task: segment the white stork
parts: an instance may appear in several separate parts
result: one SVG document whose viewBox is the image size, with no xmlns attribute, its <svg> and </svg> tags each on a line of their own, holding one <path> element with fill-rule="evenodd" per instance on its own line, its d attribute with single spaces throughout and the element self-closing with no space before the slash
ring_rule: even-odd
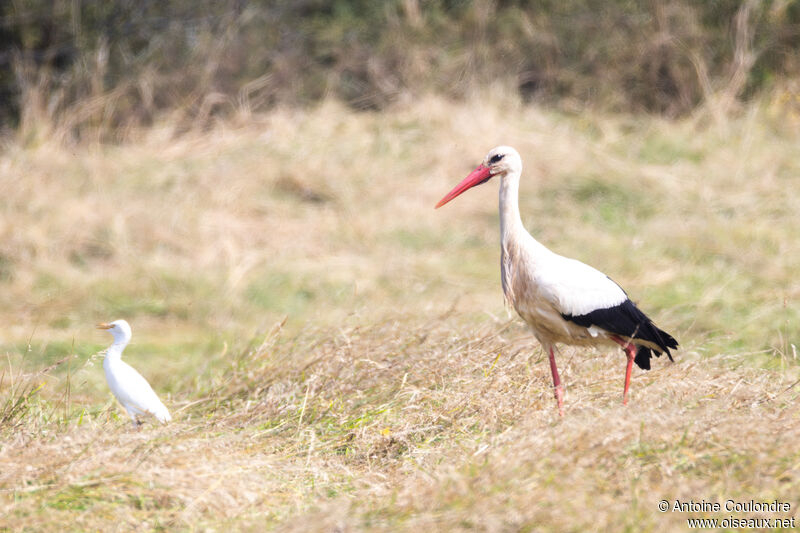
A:
<svg viewBox="0 0 800 533">
<path fill-rule="evenodd" d="M 554 344 L 559 343 L 582 346 L 620 345 L 628 355 L 622 403 L 626 405 L 633 362 L 643 369 L 649 370 L 652 355 L 660 356 L 663 351 L 673 361 L 669 348 L 677 349 L 678 343 L 672 336 L 657 327 L 628 297 L 622 288 L 603 273 L 579 261 L 556 254 L 534 239 L 524 228 L 519 212 L 518 195 L 522 164 L 520 156 L 516 150 L 507 146 L 499 146 L 489 152 L 483 162 L 435 206 L 439 208 L 471 187 L 484 183 L 496 175 L 500 176 L 499 202 L 501 237 L 501 278 L 505 299 L 527 323 L 549 356 L 559 414 L 563 416 L 563 391 L 554 356 Z"/>
<path fill-rule="evenodd" d="M 139 422 L 138 417 L 147 414 L 155 416 L 160 422 L 165 424 L 171 420 L 169 412 L 144 377 L 132 367 L 120 359 L 122 353 L 132 336 L 131 328 L 126 320 L 117 320 L 113 322 L 97 324 L 97 328 L 106 330 L 114 336 L 114 342 L 107 350 L 103 365 L 107 382 L 113 394 L 126 410 L 132 419 L 134 426 L 138 426 Z"/>
</svg>

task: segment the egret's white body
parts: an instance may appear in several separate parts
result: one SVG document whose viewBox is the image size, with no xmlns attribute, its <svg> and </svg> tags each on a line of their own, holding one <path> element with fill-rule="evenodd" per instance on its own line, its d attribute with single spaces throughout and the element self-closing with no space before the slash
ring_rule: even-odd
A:
<svg viewBox="0 0 800 533">
<path fill-rule="evenodd" d="M 489 152 L 481 165 L 461 182 L 436 205 L 437 209 L 470 188 L 485 182 L 495 176 L 500 176 L 499 203 L 501 234 L 501 275 L 503 291 L 507 301 L 527 323 L 549 356 L 559 413 L 563 412 L 563 390 L 555 363 L 554 344 L 559 343 L 582 346 L 619 344 L 626 351 L 628 358 L 622 403 L 627 403 L 631 370 L 634 362 L 643 369 L 650 369 L 650 357 L 664 352 L 672 359 L 669 349 L 678 347 L 677 342 L 672 336 L 656 327 L 650 319 L 636 307 L 621 287 L 600 271 L 579 261 L 552 252 L 527 232 L 522 223 L 518 201 L 522 162 L 517 151 L 507 146 L 499 146 Z"/>
<path fill-rule="evenodd" d="M 122 352 L 131 339 L 131 328 L 125 320 L 118 320 L 107 324 L 99 324 L 98 328 L 106 330 L 114 336 L 114 342 L 107 350 L 103 365 L 107 382 L 113 394 L 128 413 L 136 426 L 139 422 L 139 417 L 146 415 L 152 415 L 162 423 L 170 422 L 171 418 L 168 410 L 160 400 L 150 385 L 140 373 L 121 359 Z"/>
</svg>

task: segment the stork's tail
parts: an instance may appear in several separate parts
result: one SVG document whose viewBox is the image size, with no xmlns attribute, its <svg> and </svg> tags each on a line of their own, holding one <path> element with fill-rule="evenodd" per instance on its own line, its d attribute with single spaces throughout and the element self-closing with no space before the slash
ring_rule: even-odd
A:
<svg viewBox="0 0 800 533">
<path fill-rule="evenodd" d="M 670 361 L 674 361 L 669 349 L 677 349 L 678 343 L 676 339 L 666 332 L 655 326 L 649 319 L 642 336 L 638 334 L 634 340 L 634 344 L 637 338 L 649 341 L 659 347 L 653 348 L 641 345 L 637 345 L 637 352 L 634 361 L 642 369 L 647 370 L 651 369 L 650 360 L 654 354 L 658 358 L 662 353 L 666 353 Z"/>
<path fill-rule="evenodd" d="M 650 370 L 650 360 L 653 354 L 659 356 L 665 351 L 672 362 L 670 350 L 678 347 L 677 341 L 669 334 L 655 326 L 651 319 L 644 314 L 629 298 L 623 302 L 608 308 L 601 308 L 582 315 L 561 314 L 563 318 L 584 327 L 588 328 L 594 325 L 604 329 L 613 335 L 630 339 L 637 347 L 637 353 L 634 360 L 639 367 L 646 370 Z M 643 345 L 638 341 L 644 341 L 648 345 Z"/>
</svg>

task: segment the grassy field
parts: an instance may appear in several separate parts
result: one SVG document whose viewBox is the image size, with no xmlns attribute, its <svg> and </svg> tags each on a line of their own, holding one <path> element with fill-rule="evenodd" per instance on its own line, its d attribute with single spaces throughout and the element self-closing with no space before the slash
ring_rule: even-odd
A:
<svg viewBox="0 0 800 533">
<path fill-rule="evenodd" d="M 348 531 L 353 530 L 628 531 L 688 530 L 687 517 L 794 517 L 800 504 L 800 429 L 798 369 L 800 270 L 800 118 L 793 98 L 774 98 L 721 118 L 710 107 L 678 122 L 651 117 L 558 112 L 492 94 L 457 104 L 431 97 L 381 113 L 353 113 L 331 101 L 311 110 L 280 110 L 177 136 L 166 125 L 155 127 L 130 144 L 63 146 L 41 135 L 6 143 L 0 154 L 0 342 L 5 356 L 0 377 L 0 530 L 213 530 Z M 522 217 L 530 231 L 551 249 L 595 265 L 621 283 L 648 314 L 682 343 L 674 364 L 660 358 L 649 373 L 634 371 L 630 407 L 621 407 L 623 352 L 561 349 L 560 366 L 566 389 L 566 418 L 558 419 L 545 356 L 519 319 L 504 308 L 500 288 L 496 183 L 488 183 L 435 212 L 432 205 L 499 143 L 517 147 L 526 163 L 521 190 Z M 130 321 L 135 336 L 123 357 L 147 377 L 175 416 L 172 424 L 134 431 L 104 383 L 101 351 L 111 340 L 93 324 L 119 318 Z M 727 501 L 789 501 L 790 513 L 660 513 L 659 500 Z"/>
</svg>

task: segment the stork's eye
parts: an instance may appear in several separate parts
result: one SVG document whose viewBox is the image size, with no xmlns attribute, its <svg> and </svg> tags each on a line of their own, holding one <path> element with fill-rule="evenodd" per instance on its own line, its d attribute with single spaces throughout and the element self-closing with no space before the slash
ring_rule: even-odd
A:
<svg viewBox="0 0 800 533">
<path fill-rule="evenodd" d="M 498 162 L 503 158 L 505 154 L 497 154 L 493 156 L 492 156 L 489 161 L 490 164 L 494 164 Z"/>
</svg>

